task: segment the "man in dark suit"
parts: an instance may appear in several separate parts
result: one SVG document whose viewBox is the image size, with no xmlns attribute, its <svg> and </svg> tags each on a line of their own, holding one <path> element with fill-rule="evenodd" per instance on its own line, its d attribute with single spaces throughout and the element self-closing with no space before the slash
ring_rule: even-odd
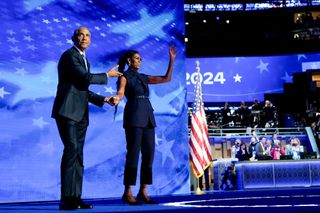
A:
<svg viewBox="0 0 320 213">
<path fill-rule="evenodd" d="M 88 90 L 89 84 L 106 84 L 109 77 L 115 77 L 123 75 L 115 70 L 118 66 L 114 67 L 105 73 L 93 74 L 90 73 L 90 66 L 85 56 L 85 50 L 91 42 L 89 30 L 83 26 L 74 31 L 72 38 L 74 46 L 63 53 L 59 61 L 58 68 L 58 81 L 57 92 L 52 111 L 52 117 L 55 118 L 60 136 L 64 146 L 63 154 L 61 164 L 61 201 L 59 206 L 60 210 L 85 209 L 92 208 L 92 204 L 85 204 L 81 198 L 83 174 L 83 150 L 87 128 L 89 123 L 88 114 L 88 101 L 100 107 L 106 102 L 112 105 L 109 101 L 110 98 L 99 95 Z"/>
</svg>

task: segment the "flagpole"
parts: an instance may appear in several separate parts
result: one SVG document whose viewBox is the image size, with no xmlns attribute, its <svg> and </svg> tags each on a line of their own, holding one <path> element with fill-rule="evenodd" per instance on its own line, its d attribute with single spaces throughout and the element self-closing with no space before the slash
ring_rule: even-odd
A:
<svg viewBox="0 0 320 213">
<path fill-rule="evenodd" d="M 198 185 L 196 190 L 195 193 L 195 194 L 200 195 L 204 194 L 206 193 L 202 191 L 200 187 L 200 183 L 199 180 L 200 182 L 200 177 L 198 177 L 197 180 Z"/>
<path fill-rule="evenodd" d="M 191 165 L 194 173 L 197 180 L 197 187 L 195 187 L 195 194 L 204 194 L 204 192 L 200 189 L 200 185 L 199 181 L 200 177 L 204 175 L 204 170 L 211 165 L 212 158 L 211 153 L 207 124 L 203 102 L 202 97 L 202 86 L 201 88 L 202 79 L 200 71 L 200 61 L 197 59 L 196 64 L 197 76 L 195 84 L 195 99 L 193 105 L 192 113 L 191 118 L 191 129 L 189 142 L 190 152 Z"/>
</svg>

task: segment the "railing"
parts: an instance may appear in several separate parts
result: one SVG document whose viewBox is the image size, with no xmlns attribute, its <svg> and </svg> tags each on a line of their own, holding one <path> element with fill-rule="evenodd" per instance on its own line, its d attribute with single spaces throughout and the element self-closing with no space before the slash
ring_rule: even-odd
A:
<svg viewBox="0 0 320 213">
<path fill-rule="evenodd" d="M 252 135 L 252 132 L 253 128 L 209 128 L 208 130 L 209 136 L 210 138 L 215 137 L 223 137 L 227 138 L 232 137 L 247 137 Z M 291 136 L 298 135 L 306 135 L 306 132 L 304 127 L 292 127 L 290 128 L 256 128 L 254 129 L 256 132 L 258 136 L 271 136 L 275 133 L 279 136 L 288 136 L 293 135 Z M 189 132 L 190 134 L 190 130 L 189 128 Z"/>
</svg>

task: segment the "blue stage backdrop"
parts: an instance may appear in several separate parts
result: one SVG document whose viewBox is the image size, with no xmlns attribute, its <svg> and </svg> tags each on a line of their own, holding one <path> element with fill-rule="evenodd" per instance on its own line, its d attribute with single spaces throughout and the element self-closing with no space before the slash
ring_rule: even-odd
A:
<svg viewBox="0 0 320 213">
<path fill-rule="evenodd" d="M 154 165 L 154 184 L 149 189 L 150 195 L 179 194 L 189 192 L 189 174 L 186 87 L 184 64 L 184 45 L 183 40 L 184 28 L 183 1 L 159 0 L 15 0 L 0 2 L 0 25 L 2 32 L 0 36 L 0 157 L 0 202 L 55 200 L 60 199 L 60 163 L 63 147 L 58 134 L 55 122 L 50 116 L 57 83 L 57 63 L 63 51 L 72 46 L 71 37 L 74 29 L 80 26 L 87 26 L 92 32 L 92 42 L 86 53 L 93 72 L 104 72 L 116 64 L 120 53 L 128 49 L 135 49 L 141 52 L 143 60 L 141 72 L 152 75 L 161 75 L 165 73 L 168 64 L 170 43 L 175 43 L 178 53 L 175 64 L 172 81 L 166 84 L 150 86 L 150 98 L 154 108 L 157 122 L 156 135 L 156 149 Z M 124 102 L 121 102 L 114 121 L 114 108 L 108 105 L 101 108 L 90 106 L 90 122 L 84 152 L 85 171 L 83 189 L 83 198 L 120 197 L 123 191 L 123 174 L 126 146 L 122 121 Z M 116 91 L 115 79 L 111 79 L 107 85 L 92 86 L 91 90 L 106 96 L 114 95 Z M 138 186 L 133 191 L 137 192 Z"/>
<path fill-rule="evenodd" d="M 264 100 L 264 94 L 269 93 L 282 93 L 284 85 L 282 84 L 292 82 L 293 73 L 298 72 L 303 72 L 309 69 L 320 69 L 320 54 L 311 54 L 286 55 L 251 57 L 225 57 L 203 58 L 186 58 L 186 65 L 187 89 L 188 93 L 187 98 L 188 102 L 193 102 L 194 85 L 196 78 L 196 61 L 199 61 L 203 82 L 202 88 L 203 90 L 203 98 L 204 102 L 223 102 L 227 101 L 231 102 L 252 101 L 256 98 L 261 101 Z"/>
</svg>

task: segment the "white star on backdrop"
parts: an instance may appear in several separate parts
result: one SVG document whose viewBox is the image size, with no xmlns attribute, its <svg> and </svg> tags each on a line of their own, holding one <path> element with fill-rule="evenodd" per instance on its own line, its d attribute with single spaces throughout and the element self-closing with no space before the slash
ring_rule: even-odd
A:
<svg viewBox="0 0 320 213">
<path fill-rule="evenodd" d="M 26 60 L 22 59 L 20 56 L 16 57 L 13 56 L 13 59 L 11 60 L 12 62 L 20 64 L 26 62 Z"/>
<path fill-rule="evenodd" d="M 164 139 L 162 143 L 161 144 L 161 145 L 156 146 L 156 150 L 160 152 L 162 155 L 162 166 L 163 166 L 168 157 L 172 159 L 174 161 L 175 159 L 171 150 L 174 143 L 174 140 L 168 141 L 167 141 Z"/>
<path fill-rule="evenodd" d="M 28 74 L 27 70 L 26 72 L 24 68 L 16 68 L 16 72 L 15 73 L 19 75 L 24 76 L 26 74 Z"/>
<path fill-rule="evenodd" d="M 307 59 L 306 55 L 304 54 L 298 54 L 297 57 L 298 57 L 298 61 L 302 60 L 300 59 L 302 58 Z"/>
<path fill-rule="evenodd" d="M 233 76 L 234 80 L 234 82 L 241 82 L 241 80 L 242 76 L 240 76 L 237 72 L 236 76 Z"/>
<path fill-rule="evenodd" d="M 260 64 L 255 68 L 260 69 L 260 74 L 264 72 L 262 71 L 266 71 L 269 72 L 268 68 L 266 67 L 270 64 L 268 63 L 264 63 L 260 58 Z"/>
<path fill-rule="evenodd" d="M 114 94 L 113 93 L 117 91 L 115 90 L 111 87 L 108 87 L 104 86 L 105 92 L 106 93 Z"/>
<path fill-rule="evenodd" d="M 162 138 L 160 138 L 156 135 L 158 134 L 155 134 L 155 143 L 158 147 L 159 144 L 159 141 L 162 141 Z"/>
<path fill-rule="evenodd" d="M 30 36 L 24 36 L 23 40 L 25 40 L 29 42 L 33 41 L 34 39 Z"/>
<path fill-rule="evenodd" d="M 40 118 L 36 119 L 32 119 L 32 124 L 35 126 L 39 127 L 41 130 L 45 125 L 49 125 L 49 123 L 44 121 L 42 115 Z"/>
<path fill-rule="evenodd" d="M 50 24 L 51 22 L 47 19 L 43 19 L 42 22 L 46 24 Z"/>
<path fill-rule="evenodd" d="M 66 43 L 73 45 L 73 41 L 70 39 L 66 39 Z"/>
<path fill-rule="evenodd" d="M 285 71 L 285 76 L 281 77 L 281 79 L 282 79 L 287 83 L 292 83 L 293 82 L 292 78 L 293 80 L 293 76 L 288 75 L 287 71 L 286 73 Z"/>
<path fill-rule="evenodd" d="M 0 90 L 0 97 L 3 98 L 4 98 L 4 95 L 7 95 L 12 94 L 10 93 L 6 91 L 5 91 L 4 87 L 1 87 Z"/>
<path fill-rule="evenodd" d="M 10 50 L 11 52 L 15 52 L 16 53 L 21 52 L 20 48 L 16 46 L 12 47 L 13 46 L 10 46 Z"/>
<path fill-rule="evenodd" d="M 18 43 L 16 42 L 20 42 L 14 38 L 16 37 L 8 37 L 7 40 L 7 42 L 9 42 L 13 44 Z"/>
</svg>

